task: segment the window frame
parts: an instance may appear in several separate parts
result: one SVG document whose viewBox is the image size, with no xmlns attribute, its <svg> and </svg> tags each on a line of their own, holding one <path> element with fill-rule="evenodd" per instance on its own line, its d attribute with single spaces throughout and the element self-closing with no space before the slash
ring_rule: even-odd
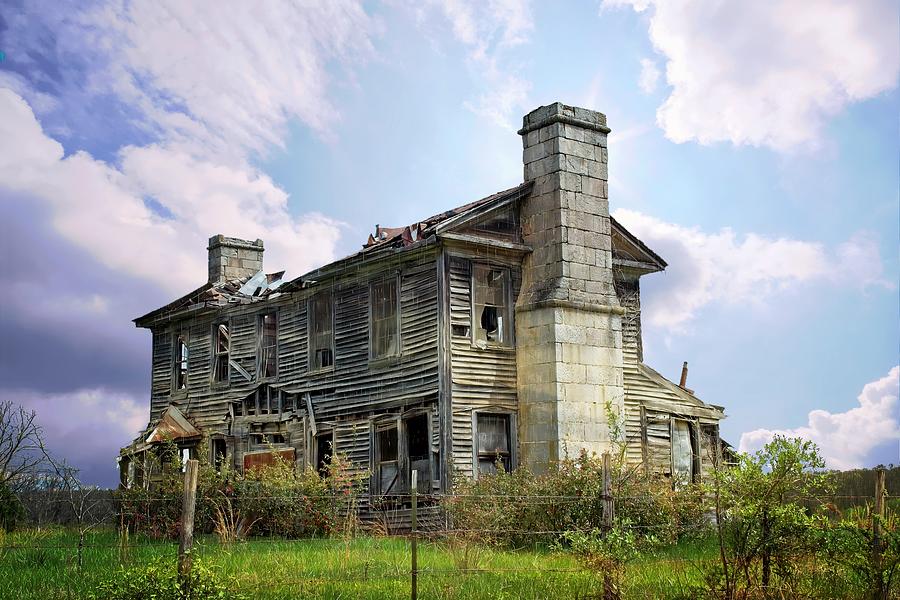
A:
<svg viewBox="0 0 900 600">
<path fill-rule="evenodd" d="M 375 279 L 369 282 L 368 297 L 368 351 L 369 361 L 375 363 L 396 358 L 402 355 L 401 286 L 401 276 L 399 272 L 390 276 Z M 387 283 L 392 281 L 396 288 L 395 322 L 396 332 L 396 347 L 395 352 L 378 356 L 374 354 L 375 348 L 374 327 L 375 321 L 374 310 L 375 286 Z"/>
<path fill-rule="evenodd" d="M 230 386 L 231 372 L 232 336 L 233 330 L 231 319 L 216 320 L 212 325 L 211 336 L 211 344 L 210 379 L 211 385 L 215 387 L 226 387 Z M 227 357 L 226 368 L 226 376 L 223 380 L 216 379 L 217 368 L 217 360 L 220 355 L 218 351 L 218 341 L 219 327 L 225 325 L 228 332 L 228 346 L 225 355 Z"/>
<path fill-rule="evenodd" d="M 481 409 L 483 410 L 472 410 L 472 447 L 473 475 L 476 480 L 481 474 L 479 462 L 481 458 L 481 454 L 478 447 L 478 419 L 480 415 L 503 416 L 507 418 L 510 465 L 510 472 L 514 471 L 517 467 L 518 463 L 517 448 L 518 444 L 517 431 L 517 414 L 515 411 L 506 409 Z"/>
<path fill-rule="evenodd" d="M 189 330 L 181 330 L 173 333 L 172 351 L 171 356 L 171 391 L 173 395 L 186 395 L 190 384 L 190 357 L 191 353 L 190 348 L 190 334 Z M 183 375 L 184 383 L 184 387 L 179 387 L 179 379 Z M 182 346 L 186 349 L 186 356 L 181 354 Z M 183 370 L 182 364 L 186 365 Z"/>
<path fill-rule="evenodd" d="M 336 358 L 335 329 L 335 300 L 333 290 L 329 288 L 320 290 L 313 294 L 307 300 L 307 324 L 307 369 L 309 373 L 329 372 L 335 368 Z M 317 298 L 327 295 L 329 301 L 331 322 L 330 325 L 330 348 L 332 355 L 332 361 L 331 365 L 323 366 L 315 366 L 314 362 L 315 356 L 312 343 L 314 335 L 313 330 L 313 317 L 314 315 L 313 306 Z"/>
<path fill-rule="evenodd" d="M 671 479 L 677 480 L 675 465 L 675 431 L 677 426 L 676 422 L 682 422 L 687 425 L 688 439 L 691 454 L 690 459 L 690 467 L 691 469 L 687 483 L 698 483 L 701 477 L 702 465 L 699 446 L 698 423 L 694 420 L 680 417 L 676 415 L 670 415 L 670 465 Z"/>
<path fill-rule="evenodd" d="M 505 304 L 503 317 L 507 320 L 504 333 L 509 341 L 500 342 L 485 340 L 484 347 L 495 349 L 515 349 L 514 301 L 513 297 L 512 270 L 509 265 L 473 260 L 470 264 L 470 342 L 473 347 L 482 348 L 482 344 L 477 338 L 477 331 L 481 328 L 478 316 L 476 314 L 476 292 L 477 288 L 476 279 L 476 271 L 480 268 L 503 271 L 505 275 L 505 283 L 503 293 Z"/>
<path fill-rule="evenodd" d="M 280 374 L 279 355 L 279 310 L 273 309 L 257 313 L 257 330 L 256 367 L 256 382 L 276 380 Z M 265 331 L 265 317 L 270 315 L 274 317 L 274 351 L 274 375 L 267 375 L 263 374 L 263 363 L 262 356 Z"/>
</svg>

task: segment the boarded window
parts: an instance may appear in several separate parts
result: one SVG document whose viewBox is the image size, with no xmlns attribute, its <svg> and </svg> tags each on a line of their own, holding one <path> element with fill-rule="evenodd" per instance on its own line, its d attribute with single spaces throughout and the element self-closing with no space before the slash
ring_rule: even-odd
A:
<svg viewBox="0 0 900 600">
<path fill-rule="evenodd" d="M 511 445 L 510 416 L 505 414 L 496 414 L 482 413 L 477 415 L 476 421 L 478 473 L 496 473 L 498 461 L 506 472 L 510 472 L 512 466 L 511 455 Z"/>
<path fill-rule="evenodd" d="M 474 341 L 478 343 L 509 346 L 512 342 L 511 299 L 508 269 L 475 263 L 473 267 L 473 321 Z"/>
<path fill-rule="evenodd" d="M 376 359 L 395 355 L 399 353 L 399 310 L 398 283 L 397 278 L 391 278 L 371 284 L 370 300 L 371 304 L 371 358 Z"/>
<path fill-rule="evenodd" d="M 173 385 L 175 390 L 185 390 L 187 386 L 189 371 L 189 349 L 186 334 L 179 334 L 176 339 L 174 346 L 175 355 L 174 356 L 174 370 Z"/>
<path fill-rule="evenodd" d="M 333 310 L 332 296 L 329 291 L 321 292 L 310 299 L 308 311 L 309 317 L 309 368 L 313 370 L 331 367 L 334 363 Z"/>
<path fill-rule="evenodd" d="M 261 378 L 277 377 L 277 314 L 273 312 L 261 315 L 259 324 L 260 332 L 258 362 L 258 376 Z"/>
<path fill-rule="evenodd" d="M 214 363 L 213 368 L 213 381 L 219 383 L 229 381 L 230 339 L 229 323 L 219 323 L 215 328 L 213 334 Z"/>
<path fill-rule="evenodd" d="M 672 446 L 673 476 L 680 482 L 689 482 L 693 480 L 694 470 L 694 456 L 692 448 L 692 440 L 690 424 L 686 421 L 678 419 L 673 419 L 672 423 Z"/>
</svg>

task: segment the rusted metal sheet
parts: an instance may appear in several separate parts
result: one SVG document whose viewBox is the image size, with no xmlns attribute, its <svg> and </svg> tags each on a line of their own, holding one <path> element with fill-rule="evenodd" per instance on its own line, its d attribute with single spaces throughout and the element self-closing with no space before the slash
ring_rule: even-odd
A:
<svg viewBox="0 0 900 600">
<path fill-rule="evenodd" d="M 288 448 L 279 450 L 255 452 L 243 454 L 243 466 L 244 472 L 257 468 L 265 466 L 270 466 L 276 464 L 276 456 L 290 463 L 294 463 L 296 456 L 295 448 Z"/>
</svg>

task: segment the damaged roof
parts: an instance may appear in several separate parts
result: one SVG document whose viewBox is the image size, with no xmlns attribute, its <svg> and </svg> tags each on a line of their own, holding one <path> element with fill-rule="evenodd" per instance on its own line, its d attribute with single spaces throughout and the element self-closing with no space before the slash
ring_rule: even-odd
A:
<svg viewBox="0 0 900 600">
<path fill-rule="evenodd" d="M 139 327 L 146 327 L 187 311 L 199 311 L 204 309 L 220 307 L 232 304 L 247 304 L 260 301 L 280 293 L 279 289 L 284 282 L 284 271 L 267 274 L 261 271 L 252 276 L 215 283 L 207 283 L 166 305 L 135 319 L 134 323 Z"/>
<path fill-rule="evenodd" d="M 298 290 L 322 277 L 335 274 L 345 267 L 356 262 L 435 242 L 437 237 L 445 231 L 491 210 L 519 201 L 531 192 L 534 183 L 530 181 L 401 227 L 383 227 L 377 224 L 375 233 L 369 235 L 361 250 L 289 281 L 283 280 L 284 271 L 270 274 L 258 273 L 251 277 L 204 285 L 174 301 L 134 320 L 137 327 L 147 327 L 183 313 L 241 303 L 251 303 Z M 613 258 L 617 265 L 647 273 L 664 270 L 668 263 L 615 220 L 611 217 L 611 227 L 613 239 Z"/>
</svg>

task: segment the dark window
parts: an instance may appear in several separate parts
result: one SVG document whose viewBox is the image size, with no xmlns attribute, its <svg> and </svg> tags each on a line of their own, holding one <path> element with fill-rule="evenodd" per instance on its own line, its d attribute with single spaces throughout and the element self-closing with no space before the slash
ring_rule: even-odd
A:
<svg viewBox="0 0 900 600">
<path fill-rule="evenodd" d="M 321 292 L 310 299 L 308 311 L 309 317 L 309 369 L 313 370 L 331 367 L 334 363 L 333 320 L 333 306 L 331 292 Z"/>
<path fill-rule="evenodd" d="M 260 316 L 260 335 L 258 361 L 258 372 L 260 378 L 268 378 L 277 376 L 277 313 L 268 313 Z"/>
<path fill-rule="evenodd" d="M 511 312 L 511 299 L 509 283 L 509 273 L 507 269 L 480 264 L 474 264 L 473 269 L 473 322 L 474 338 L 476 343 L 511 346 L 512 331 Z"/>
<path fill-rule="evenodd" d="M 425 413 L 405 420 L 405 426 L 407 438 L 407 450 L 409 458 L 409 469 L 418 471 L 418 492 L 429 493 L 431 485 L 431 446 L 429 438 L 428 417 Z M 409 481 L 408 473 L 405 481 Z"/>
<path fill-rule="evenodd" d="M 228 323 L 220 323 L 215 328 L 213 334 L 213 349 L 214 353 L 213 380 L 216 382 L 226 382 L 229 380 L 230 334 Z"/>
<path fill-rule="evenodd" d="M 214 468 L 219 472 L 225 464 L 227 453 L 227 448 L 225 439 L 219 438 L 214 438 L 211 443 L 212 449 L 212 455 Z"/>
<path fill-rule="evenodd" d="M 511 461 L 511 447 L 510 416 L 505 414 L 496 414 L 482 413 L 477 415 L 477 449 L 478 469 L 479 473 L 496 473 L 498 461 L 506 472 L 510 472 L 512 466 Z"/>
<path fill-rule="evenodd" d="M 316 469 L 322 477 L 327 476 L 329 467 L 333 453 L 333 433 L 329 433 L 316 436 Z"/>
<path fill-rule="evenodd" d="M 174 381 L 173 383 L 175 390 L 185 390 L 187 386 L 189 371 L 189 349 L 186 334 L 179 334 L 176 339 L 175 345 L 174 368 Z"/>
<path fill-rule="evenodd" d="M 375 359 L 399 354 L 399 314 L 398 285 L 397 278 L 392 278 L 372 284 L 370 293 L 371 309 L 371 358 Z"/>
</svg>

